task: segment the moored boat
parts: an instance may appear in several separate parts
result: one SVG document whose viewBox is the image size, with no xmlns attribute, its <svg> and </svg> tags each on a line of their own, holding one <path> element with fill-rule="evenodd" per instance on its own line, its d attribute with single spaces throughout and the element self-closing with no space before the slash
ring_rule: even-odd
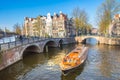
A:
<svg viewBox="0 0 120 80">
<path fill-rule="evenodd" d="M 60 64 L 60 67 L 63 74 L 65 75 L 69 72 L 75 68 L 79 66 L 86 60 L 87 56 L 88 47 L 80 47 L 80 46 L 76 48 L 66 55 L 62 60 Z"/>
</svg>

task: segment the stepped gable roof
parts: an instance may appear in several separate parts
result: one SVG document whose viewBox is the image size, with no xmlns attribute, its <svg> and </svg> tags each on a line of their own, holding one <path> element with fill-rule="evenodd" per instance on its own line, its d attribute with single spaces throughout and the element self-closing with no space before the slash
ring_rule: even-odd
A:
<svg viewBox="0 0 120 80">
<path fill-rule="evenodd" d="M 66 15 L 62 13 L 59 14 L 63 16 L 66 21 L 67 19 L 67 15 Z"/>
<path fill-rule="evenodd" d="M 25 21 L 26 20 L 32 21 L 36 19 L 36 18 L 25 17 Z"/>
</svg>

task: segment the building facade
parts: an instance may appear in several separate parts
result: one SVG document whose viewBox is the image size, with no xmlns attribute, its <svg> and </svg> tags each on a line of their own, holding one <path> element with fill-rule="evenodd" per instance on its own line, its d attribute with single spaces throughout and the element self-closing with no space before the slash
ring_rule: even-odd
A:
<svg viewBox="0 0 120 80">
<path fill-rule="evenodd" d="M 45 16 L 41 16 L 40 21 L 42 22 L 38 22 L 37 18 L 30 18 L 26 17 L 24 20 L 24 35 L 29 36 L 33 36 L 48 37 L 52 37 L 56 38 L 58 37 L 60 38 L 69 37 L 73 35 L 75 35 L 75 28 L 73 24 L 74 24 L 72 18 L 70 19 L 68 19 L 67 15 L 63 14 L 60 10 L 60 13 L 58 14 L 54 13 L 54 14 L 52 17 L 50 13 L 49 12 L 45 18 Z M 40 25 L 35 25 L 36 23 L 38 24 L 42 24 Z M 38 32 L 38 28 L 41 30 L 39 31 Z M 39 27 L 37 28 L 35 27 L 37 26 Z"/>
<path fill-rule="evenodd" d="M 76 34 L 76 30 L 75 25 L 73 19 L 74 18 L 71 18 L 67 20 L 67 36 L 70 37 L 74 37 Z"/>
<path fill-rule="evenodd" d="M 98 29 L 96 28 L 92 28 L 91 31 L 92 36 L 93 35 L 97 35 L 98 33 Z"/>
<path fill-rule="evenodd" d="M 115 36 L 120 36 L 120 14 L 116 14 L 111 22 L 110 26 L 109 27 L 109 34 Z"/>
<path fill-rule="evenodd" d="M 45 29 L 47 30 L 45 31 L 47 36 L 52 37 L 52 17 L 50 13 L 48 13 L 47 16 Z"/>
<path fill-rule="evenodd" d="M 33 25 L 36 21 L 36 19 L 35 18 L 31 18 L 25 17 L 24 20 L 24 25 L 23 34 L 26 36 L 34 36 L 34 30 Z"/>
<path fill-rule="evenodd" d="M 63 38 L 67 36 L 67 16 L 61 12 L 60 13 L 59 15 L 55 13 L 54 12 L 53 21 L 53 32 L 52 30 L 53 34 L 53 37 L 58 37 Z"/>
<path fill-rule="evenodd" d="M 45 29 L 46 21 L 46 17 L 42 16 L 38 16 L 40 17 L 40 20 L 37 19 L 39 18 L 31 18 L 25 17 L 24 22 L 23 35 L 28 36 L 39 36 L 44 37 L 45 35 Z M 39 26 L 39 31 L 38 29 Z M 40 23 L 40 24 L 39 25 L 39 23 Z M 38 27 L 37 28 L 37 26 L 38 26 Z"/>
</svg>

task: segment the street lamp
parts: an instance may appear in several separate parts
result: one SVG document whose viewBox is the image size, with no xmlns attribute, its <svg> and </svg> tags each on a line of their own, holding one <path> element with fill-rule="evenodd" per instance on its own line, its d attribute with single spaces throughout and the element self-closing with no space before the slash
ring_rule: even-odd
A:
<svg viewBox="0 0 120 80">
<path fill-rule="evenodd" d="M 5 26 L 4 33 L 4 37 L 6 37 L 6 28 Z"/>
</svg>

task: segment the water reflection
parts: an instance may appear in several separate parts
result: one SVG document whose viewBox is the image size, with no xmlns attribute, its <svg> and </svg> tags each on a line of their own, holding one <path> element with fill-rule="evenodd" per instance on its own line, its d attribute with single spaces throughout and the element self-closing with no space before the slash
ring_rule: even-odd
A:
<svg viewBox="0 0 120 80">
<path fill-rule="evenodd" d="M 96 39 L 92 38 L 87 38 L 86 40 L 86 44 L 90 44 L 91 46 L 94 45 L 95 46 L 98 42 Z"/>
<path fill-rule="evenodd" d="M 26 53 L 30 55 L 25 55 L 23 58 L 22 62 L 24 62 L 22 63 L 26 65 L 24 66 L 28 66 L 29 68 L 29 66 L 34 67 L 38 65 L 36 64 L 42 64 L 40 65 L 44 64 L 44 63 L 46 59 L 45 55 L 42 53 L 41 54 L 35 53 L 30 53 L 32 54 L 28 53 Z"/>
<path fill-rule="evenodd" d="M 114 75 L 117 71 L 117 74 L 119 70 L 120 72 L 120 66 L 119 68 L 120 64 L 120 52 L 119 51 L 120 47 L 118 46 L 110 46 L 104 45 L 104 48 L 103 45 L 102 45 L 100 46 L 99 47 L 99 48 L 101 52 L 100 56 L 101 58 L 101 62 L 99 68 L 100 66 L 100 70 L 103 75 L 108 78 L 112 78 L 114 76 L 115 77 Z"/>
</svg>

